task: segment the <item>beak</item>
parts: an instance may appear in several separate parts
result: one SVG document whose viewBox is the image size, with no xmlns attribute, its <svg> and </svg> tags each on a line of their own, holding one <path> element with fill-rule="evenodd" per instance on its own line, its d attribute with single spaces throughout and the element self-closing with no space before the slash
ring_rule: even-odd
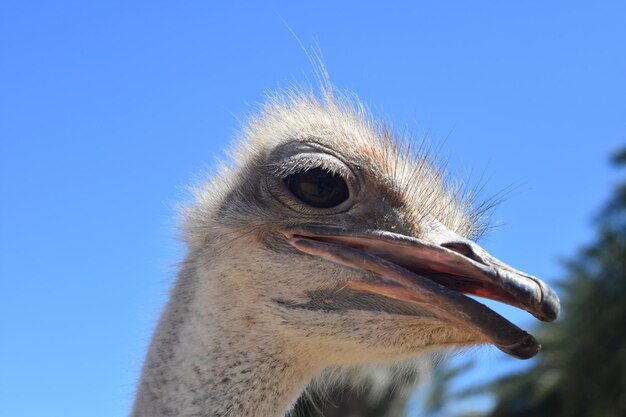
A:
<svg viewBox="0 0 626 417">
<path fill-rule="evenodd" d="M 348 282 L 347 287 L 403 301 L 418 303 L 441 317 L 480 333 L 505 353 L 521 359 L 526 359 L 535 356 L 541 347 L 535 338 L 492 310 L 467 295 L 472 295 L 499 301 L 526 310 L 541 321 L 554 321 L 559 313 L 560 304 L 556 293 L 539 279 L 519 271 L 496 259 L 475 243 L 457 235 L 435 222 L 431 232 L 422 240 L 409 236 L 383 231 L 359 231 L 336 226 L 314 225 L 282 230 L 289 243 L 301 252 L 358 270 L 376 274 L 380 279 L 362 279 Z"/>
</svg>

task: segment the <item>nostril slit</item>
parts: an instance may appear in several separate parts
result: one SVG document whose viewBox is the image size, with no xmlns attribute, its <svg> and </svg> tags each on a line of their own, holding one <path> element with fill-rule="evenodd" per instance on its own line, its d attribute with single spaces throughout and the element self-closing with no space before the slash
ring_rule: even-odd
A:
<svg viewBox="0 0 626 417">
<path fill-rule="evenodd" d="M 441 244 L 441 246 L 456 252 L 464 256 L 469 257 L 473 254 L 473 252 L 470 246 L 464 243 L 460 242 L 449 242 Z"/>
<path fill-rule="evenodd" d="M 469 244 L 462 242 L 449 242 L 441 244 L 441 246 L 458 253 L 463 256 L 473 260 L 482 264 L 485 264 L 483 260 L 474 252 L 473 248 Z"/>
</svg>

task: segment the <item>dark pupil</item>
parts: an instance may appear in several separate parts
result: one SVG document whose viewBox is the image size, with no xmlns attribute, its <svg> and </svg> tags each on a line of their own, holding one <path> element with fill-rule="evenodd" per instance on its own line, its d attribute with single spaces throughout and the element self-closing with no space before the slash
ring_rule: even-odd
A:
<svg viewBox="0 0 626 417">
<path fill-rule="evenodd" d="M 347 185 L 341 176 L 332 173 L 322 168 L 317 168 L 290 175 L 285 178 L 285 184 L 293 194 L 303 202 L 311 206 L 319 208 L 330 208 L 338 205 L 348 199 L 349 193 Z"/>
</svg>

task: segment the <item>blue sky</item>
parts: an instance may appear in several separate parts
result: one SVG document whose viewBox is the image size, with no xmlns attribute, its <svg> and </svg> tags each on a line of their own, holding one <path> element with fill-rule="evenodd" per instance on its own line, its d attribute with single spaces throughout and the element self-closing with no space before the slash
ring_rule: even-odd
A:
<svg viewBox="0 0 626 417">
<path fill-rule="evenodd" d="M 512 187 L 507 200 L 495 210 L 494 220 L 503 225 L 482 242 L 491 252 L 511 264 L 553 282 L 563 273 L 558 261 L 592 237 L 591 218 L 618 178 L 606 162 L 610 153 L 626 142 L 626 7 L 623 2 L 458 2 L 267 2 L 263 4 L 218 5 L 207 2 L 46 2 L 4 1 L 0 7 L 0 328 L 0 416 L 123 416 L 128 413 L 144 352 L 183 249 L 176 239 L 176 203 L 186 200 L 185 186 L 195 182 L 222 154 L 243 120 L 266 91 L 313 79 L 309 62 L 282 20 L 289 24 L 307 47 L 318 42 L 335 85 L 355 92 L 381 116 L 442 148 L 440 153 L 452 172 L 485 181 L 484 197 Z M 494 349 L 485 348 L 471 353 L 482 365 L 465 384 L 515 365 Z M 520 323 L 532 323 L 525 314 L 504 309 Z"/>
</svg>

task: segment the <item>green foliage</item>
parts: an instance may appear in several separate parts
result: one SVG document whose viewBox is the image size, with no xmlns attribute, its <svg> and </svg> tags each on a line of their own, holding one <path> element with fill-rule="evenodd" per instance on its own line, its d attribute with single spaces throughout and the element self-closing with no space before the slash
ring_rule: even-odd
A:
<svg viewBox="0 0 626 417">
<path fill-rule="evenodd" d="M 566 263 L 567 278 L 561 285 L 563 316 L 557 323 L 543 326 L 539 332 L 544 345 L 543 353 L 536 365 L 527 372 L 507 377 L 493 384 L 492 388 L 497 400 L 497 405 L 490 415 L 494 417 L 503 416 L 575 416 L 606 417 L 626 415 L 626 181 L 616 187 L 614 194 L 597 220 L 598 231 L 595 242 L 582 250 L 575 259 Z M 619 151 L 612 160 L 616 165 L 626 166 L 626 148 Z"/>
</svg>

